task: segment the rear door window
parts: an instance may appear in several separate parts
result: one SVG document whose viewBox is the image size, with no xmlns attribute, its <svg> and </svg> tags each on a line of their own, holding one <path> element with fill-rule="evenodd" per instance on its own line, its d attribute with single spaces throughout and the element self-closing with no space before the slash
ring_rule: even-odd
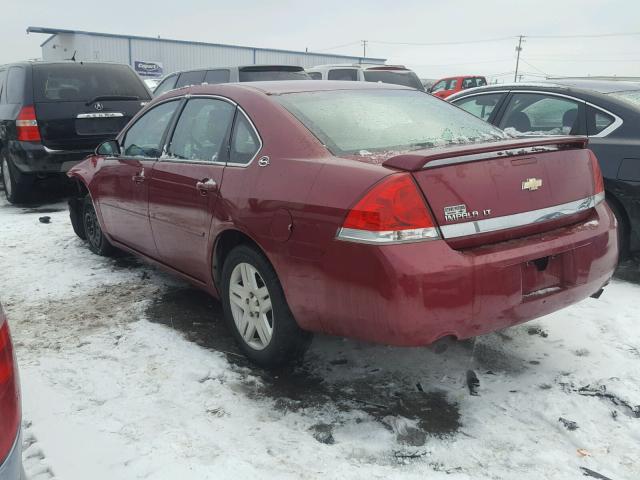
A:
<svg viewBox="0 0 640 480">
<path fill-rule="evenodd" d="M 322 74 L 319 72 L 308 72 L 308 75 L 314 80 L 322 80 Z"/>
<path fill-rule="evenodd" d="M 230 162 L 236 164 L 240 164 L 244 165 L 250 162 L 258 152 L 260 148 L 260 141 L 254 129 L 242 111 L 238 110 L 234 127 L 231 145 L 231 155 Z"/>
<path fill-rule="evenodd" d="M 487 121 L 497 106 L 507 93 L 493 93 L 489 94 L 477 95 L 463 98 L 452 102 L 457 106 L 474 115 L 486 121 Z"/>
<path fill-rule="evenodd" d="M 357 69 L 333 69 L 328 72 L 328 80 L 353 81 L 358 81 Z"/>
<path fill-rule="evenodd" d="M 178 78 L 178 75 L 171 75 L 163 80 L 153 92 L 154 96 L 159 96 L 166 92 L 175 88 L 176 82 Z"/>
<path fill-rule="evenodd" d="M 187 86 L 195 85 L 199 85 L 204 82 L 205 72 L 204 70 L 202 71 L 197 71 L 185 72 L 180 74 L 176 84 L 175 88 L 179 88 Z"/>
<path fill-rule="evenodd" d="M 235 107 L 226 101 L 213 99 L 196 98 L 189 100 L 179 118 L 167 151 L 170 159 L 180 161 L 227 162 L 227 153 L 228 137 L 233 119 Z"/>
<path fill-rule="evenodd" d="M 24 67 L 11 67 L 8 71 L 6 86 L 6 102 L 9 104 L 20 104 L 24 101 L 23 97 L 25 89 L 25 81 L 26 73 Z"/>
<path fill-rule="evenodd" d="M 86 102 L 98 97 L 130 97 L 137 100 L 146 100 L 150 98 L 148 91 L 140 79 L 131 68 L 125 65 L 109 64 L 71 63 L 67 64 L 55 64 L 33 65 L 34 98 L 36 102 L 40 103 L 66 101 L 79 101 Z"/>
<path fill-rule="evenodd" d="M 179 100 L 173 100 L 159 105 L 146 112 L 130 127 L 126 134 L 122 147 L 123 155 L 126 157 L 158 158 L 161 154 L 165 132 L 173 117 L 180 102 Z"/>
<path fill-rule="evenodd" d="M 364 71 L 364 81 L 375 82 L 379 82 L 406 86 L 420 90 L 424 90 L 422 83 L 414 72 L 409 70 L 404 71 L 400 70 L 399 71 L 379 70 L 368 70 Z"/>
<path fill-rule="evenodd" d="M 503 129 L 513 129 L 521 133 L 556 135 L 578 134 L 583 133 L 581 118 L 583 118 L 581 102 L 553 95 L 532 93 L 514 93 L 498 126 Z"/>
<path fill-rule="evenodd" d="M 230 73 L 228 69 L 222 69 L 218 70 L 208 70 L 205 76 L 204 83 L 211 84 L 228 83 L 230 78 Z"/>
</svg>

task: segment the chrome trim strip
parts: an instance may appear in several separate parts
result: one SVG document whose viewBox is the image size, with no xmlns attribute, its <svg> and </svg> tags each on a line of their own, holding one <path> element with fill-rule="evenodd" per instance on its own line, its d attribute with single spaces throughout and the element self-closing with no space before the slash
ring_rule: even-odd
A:
<svg viewBox="0 0 640 480">
<path fill-rule="evenodd" d="M 407 230 L 389 231 L 375 231 L 347 228 L 342 227 L 338 231 L 336 237 L 338 240 L 369 244 L 383 245 L 418 242 L 421 241 L 439 239 L 437 227 L 411 229 Z"/>
<path fill-rule="evenodd" d="M 123 113 L 119 112 L 99 112 L 95 113 L 81 113 L 76 116 L 76 118 L 80 119 L 95 118 L 115 118 L 124 117 Z"/>
<path fill-rule="evenodd" d="M 604 191 L 595 195 L 579 200 L 541 209 L 511 215 L 449 225 L 444 225 L 440 227 L 443 237 L 449 239 L 519 227 L 556 219 L 571 215 L 593 208 L 604 200 L 605 196 Z"/>
<path fill-rule="evenodd" d="M 444 166 L 490 159 L 507 158 L 524 155 L 530 155 L 548 152 L 557 151 L 560 149 L 554 145 L 540 145 L 538 146 L 526 147 L 503 150 L 498 150 L 484 153 L 465 155 L 429 161 L 423 165 L 423 169 L 434 168 Z"/>
</svg>

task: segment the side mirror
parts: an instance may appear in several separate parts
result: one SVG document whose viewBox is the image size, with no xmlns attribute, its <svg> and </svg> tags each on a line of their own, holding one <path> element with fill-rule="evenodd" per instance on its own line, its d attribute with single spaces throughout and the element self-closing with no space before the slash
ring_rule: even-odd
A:
<svg viewBox="0 0 640 480">
<path fill-rule="evenodd" d="M 107 156 L 113 156 L 111 157 L 119 156 L 121 152 L 120 147 L 117 141 L 113 140 L 108 140 L 103 142 L 97 147 L 95 151 L 96 155 Z"/>
</svg>

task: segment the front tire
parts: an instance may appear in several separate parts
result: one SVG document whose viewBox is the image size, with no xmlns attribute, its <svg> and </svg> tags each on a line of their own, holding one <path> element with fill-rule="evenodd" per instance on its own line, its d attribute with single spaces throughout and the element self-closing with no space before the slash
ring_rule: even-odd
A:
<svg viewBox="0 0 640 480">
<path fill-rule="evenodd" d="M 84 231 L 89 249 L 95 254 L 103 256 L 111 256 L 115 252 L 115 248 L 110 243 L 105 236 L 100 226 L 96 212 L 90 195 L 86 195 L 83 202 L 82 217 Z"/>
<path fill-rule="evenodd" d="M 23 203 L 29 199 L 29 192 L 33 182 L 31 176 L 26 174 L 20 174 L 11 163 L 6 154 L 0 157 L 0 174 L 5 192 L 6 197 L 8 202 L 12 204 Z"/>
<path fill-rule="evenodd" d="M 264 255 L 247 245 L 240 245 L 231 251 L 224 262 L 221 281 L 222 300 L 225 319 L 242 351 L 251 361 L 263 367 L 276 367 L 293 361 L 302 357 L 311 343 L 312 334 L 304 331 L 298 326 L 287 304 L 282 287 L 273 268 Z"/>
</svg>

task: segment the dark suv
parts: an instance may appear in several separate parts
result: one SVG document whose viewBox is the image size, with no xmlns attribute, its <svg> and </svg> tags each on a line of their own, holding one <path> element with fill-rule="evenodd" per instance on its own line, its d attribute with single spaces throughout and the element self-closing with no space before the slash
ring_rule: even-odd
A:
<svg viewBox="0 0 640 480">
<path fill-rule="evenodd" d="M 0 163 L 5 193 L 9 202 L 18 203 L 26 200 L 35 182 L 48 177 L 61 177 L 72 166 L 94 150 L 103 140 L 114 137 L 150 98 L 150 93 L 136 73 L 127 65 L 79 62 L 25 62 L 0 66 Z"/>
<path fill-rule="evenodd" d="M 191 85 L 228 83 L 235 82 L 267 81 L 286 80 L 297 80 L 310 79 L 309 75 L 305 72 L 304 67 L 283 65 L 252 65 L 248 66 L 224 67 L 214 67 L 203 69 L 185 71 L 173 73 L 164 78 L 154 91 L 154 98 L 170 90 Z"/>
</svg>

